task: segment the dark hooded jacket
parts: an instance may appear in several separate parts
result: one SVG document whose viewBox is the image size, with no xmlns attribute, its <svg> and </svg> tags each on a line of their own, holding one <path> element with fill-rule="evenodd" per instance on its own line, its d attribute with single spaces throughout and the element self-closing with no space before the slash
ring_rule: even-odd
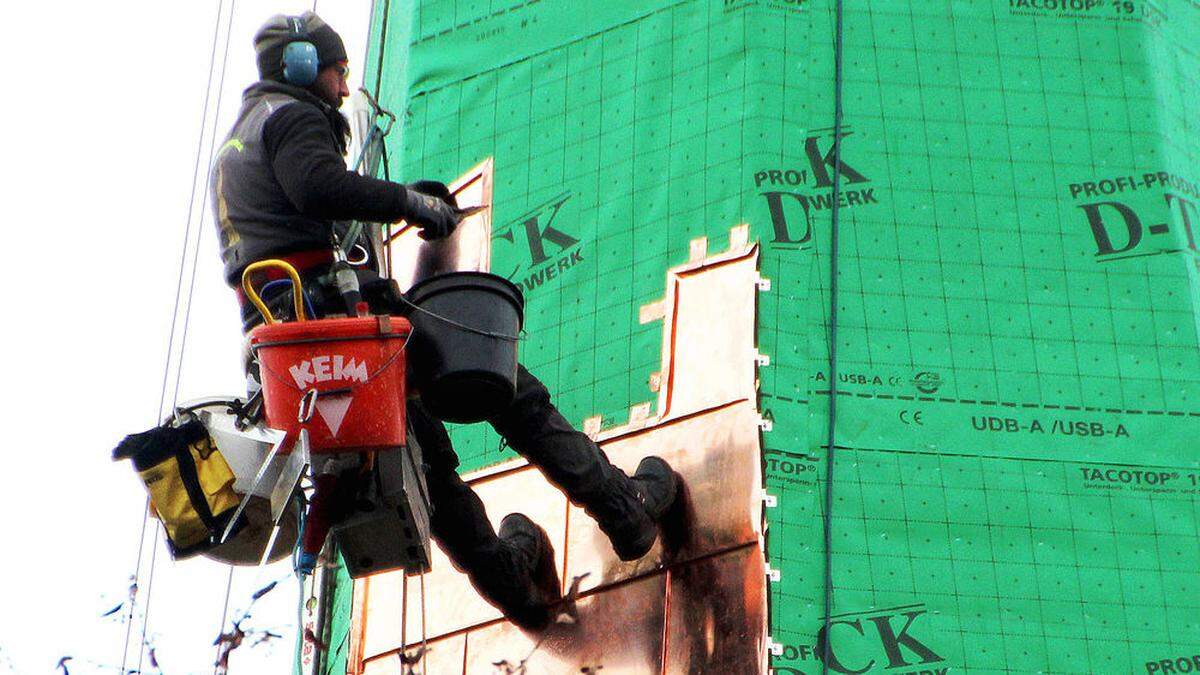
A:
<svg viewBox="0 0 1200 675">
<path fill-rule="evenodd" d="M 226 281 L 236 286 L 246 265 L 259 260 L 304 251 L 330 249 L 330 234 L 337 221 L 394 222 L 405 217 L 406 189 L 400 184 L 359 175 L 348 170 L 344 158 L 350 127 L 342 115 L 306 89 L 271 81 L 260 81 L 245 91 L 239 117 L 211 167 L 210 185 Z"/>
</svg>

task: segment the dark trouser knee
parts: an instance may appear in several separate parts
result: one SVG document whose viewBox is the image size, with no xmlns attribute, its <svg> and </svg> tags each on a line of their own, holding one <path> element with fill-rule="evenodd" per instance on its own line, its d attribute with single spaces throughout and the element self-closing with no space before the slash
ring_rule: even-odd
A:
<svg viewBox="0 0 1200 675">
<path fill-rule="evenodd" d="M 490 564 L 499 550 L 499 540 L 487 516 L 485 507 L 475 491 L 463 481 L 457 472 L 458 460 L 442 423 L 429 415 L 418 401 L 409 401 L 408 408 L 410 425 L 423 454 L 423 460 L 427 467 L 426 480 L 432 511 L 430 523 L 432 534 L 458 568 L 465 571 Z"/>
<path fill-rule="evenodd" d="M 518 365 L 517 390 L 512 405 L 491 420 L 493 426 L 519 454 L 525 457 L 545 475 L 549 481 L 564 491 L 571 501 L 583 507 L 603 524 L 638 517 L 640 508 L 628 476 L 610 463 L 603 451 L 586 435 L 574 428 L 552 404 L 546 387 L 522 365 Z"/>
<path fill-rule="evenodd" d="M 438 541 L 457 568 L 468 573 L 491 566 L 499 553 L 500 543 L 495 531 L 487 517 L 485 506 L 476 493 L 453 471 L 427 475 L 427 483 L 433 508 L 430 524 L 433 537 Z"/>
</svg>

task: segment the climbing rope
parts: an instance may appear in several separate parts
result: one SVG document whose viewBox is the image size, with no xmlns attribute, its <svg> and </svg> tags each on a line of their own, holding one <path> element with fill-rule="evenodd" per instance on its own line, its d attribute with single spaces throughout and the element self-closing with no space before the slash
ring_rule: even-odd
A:
<svg viewBox="0 0 1200 675">
<path fill-rule="evenodd" d="M 150 618 L 150 613 L 151 607 L 150 600 L 152 596 L 155 575 L 157 554 L 159 548 L 158 544 L 161 536 L 161 531 L 156 529 L 156 533 L 154 545 L 151 555 L 149 578 L 147 585 L 146 598 L 142 623 L 142 629 L 140 638 L 138 664 L 137 668 L 135 672 L 140 673 L 142 669 L 142 663 L 143 657 L 146 651 L 145 647 Z"/>
<path fill-rule="evenodd" d="M 231 594 L 234 568 L 231 564 L 229 571 L 220 622 L 220 628 L 218 631 L 218 637 L 224 633 L 223 629 L 228 617 L 228 611 Z M 216 641 L 216 654 L 214 658 L 214 675 L 218 672 L 219 668 L 220 658 L 223 647 L 220 637 Z"/>
<path fill-rule="evenodd" d="M 201 233 L 202 215 L 199 224 L 195 216 L 196 196 L 200 182 L 203 145 L 209 113 L 217 60 L 217 46 L 220 39 L 220 30 L 225 12 L 225 0 L 221 0 L 217 9 L 211 41 L 209 67 L 193 168 L 193 177 L 178 268 L 178 274 L 167 347 L 167 355 L 163 373 L 155 424 L 159 424 L 166 414 L 167 388 L 175 350 L 176 335 L 181 304 L 186 299 L 185 321 L 180 332 L 180 344 L 176 366 L 177 375 L 171 400 L 172 409 L 177 401 L 183 352 L 186 343 L 187 321 L 195 278 L 195 253 L 191 278 L 185 299 L 183 281 L 194 230 Z M 149 624 L 155 566 L 161 532 L 156 529 L 150 564 L 149 578 L 145 596 L 137 671 L 141 671 Z M 133 580 L 134 587 L 138 586 L 142 572 L 145 537 L 150 511 L 150 501 L 148 496 L 143 511 L 143 520 Z M 216 119 L 220 106 L 220 90 L 223 86 L 235 0 L 230 3 L 216 108 L 214 115 L 214 136 Z M 127 672 L 129 659 L 128 651 L 137 601 L 135 596 L 131 601 L 126 620 L 126 633 L 122 651 L 121 672 Z M 197 235 L 196 250 L 199 248 Z M 210 143 L 210 162 L 212 152 Z"/>
<path fill-rule="evenodd" d="M 827 675 L 832 651 L 829 629 L 833 606 L 834 590 L 832 568 L 833 561 L 832 550 L 833 543 L 832 526 L 833 490 L 835 459 L 835 436 L 837 392 L 837 328 L 838 306 L 837 300 L 838 260 L 839 199 L 841 186 L 840 155 L 843 108 L 843 0 L 835 0 L 834 83 L 833 167 L 834 171 L 831 200 L 830 265 L 829 393 L 825 473 L 823 526 L 824 544 L 824 607 L 821 673 Z"/>
<path fill-rule="evenodd" d="M 426 591 L 425 580 L 426 574 L 423 570 L 420 574 L 421 600 L 421 645 L 422 673 L 426 675 L 427 671 L 424 665 L 423 660 L 428 652 L 426 622 Z"/>
<path fill-rule="evenodd" d="M 384 0 L 383 14 L 381 22 L 381 26 L 378 57 L 376 65 L 374 97 L 376 101 L 380 101 L 384 56 L 386 52 L 386 48 L 388 25 L 388 21 L 390 13 L 390 0 Z M 374 9 L 374 2 L 372 5 L 372 12 Z"/>
<path fill-rule="evenodd" d="M 179 358 L 172 398 L 172 409 L 177 404 L 183 368 L 182 364 L 186 346 L 191 313 L 191 299 L 194 292 L 200 247 L 206 212 L 202 211 L 199 217 L 195 244 L 192 249 L 191 274 L 187 294 L 188 301 L 184 313 L 184 324 L 180 343 Z M 207 169 L 211 166 L 216 153 L 217 143 L 217 129 L 222 103 L 232 29 L 233 18 L 236 11 L 236 0 L 231 0 L 222 53 L 220 77 L 218 82 L 216 104 L 214 108 L 212 131 L 209 135 L 209 145 L 203 175 L 207 175 Z M 197 170 L 193 175 L 193 194 L 196 186 L 200 181 L 201 172 Z M 223 604 L 228 605 L 231 588 L 228 584 Z M 218 629 L 218 635 L 223 631 L 224 617 Z M 141 658 L 139 654 L 138 671 L 141 672 Z M 151 600 L 148 596 L 147 603 Z"/>
<path fill-rule="evenodd" d="M 191 275 L 187 295 L 188 301 L 184 314 L 184 325 L 181 337 L 180 352 L 180 362 L 176 372 L 176 377 L 172 399 L 172 408 L 177 404 L 182 371 L 182 358 L 186 347 L 190 317 L 191 304 L 190 300 L 194 291 L 203 226 L 206 212 L 202 212 L 199 219 L 195 245 L 192 252 Z M 213 117 L 213 130 L 209 137 L 209 145 L 204 175 L 207 175 L 207 169 L 211 166 L 216 153 L 217 143 L 217 132 L 216 125 L 219 120 L 222 101 L 232 28 L 232 23 L 237 0 L 231 0 L 228 24 L 224 41 L 223 52 L 216 104 Z M 193 176 L 193 195 L 201 174 L 197 171 Z"/>
<path fill-rule="evenodd" d="M 420 647 L 412 654 L 408 654 L 407 635 L 408 603 L 408 577 L 405 578 L 401 604 L 401 632 L 400 647 L 398 653 L 402 668 L 402 675 L 428 675 L 424 660 L 428 651 L 426 620 L 426 591 L 425 580 L 426 572 L 422 571 L 419 575 L 420 593 L 421 636 Z M 422 665 L 419 674 L 416 668 L 418 664 Z"/>
</svg>

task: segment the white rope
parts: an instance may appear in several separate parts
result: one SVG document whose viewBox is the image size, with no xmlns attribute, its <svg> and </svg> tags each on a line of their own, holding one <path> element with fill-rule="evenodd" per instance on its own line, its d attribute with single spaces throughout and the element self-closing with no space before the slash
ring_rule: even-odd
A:
<svg viewBox="0 0 1200 675">
<path fill-rule="evenodd" d="M 219 121 L 232 31 L 232 24 L 237 0 L 231 0 L 225 36 L 217 99 L 213 117 L 213 129 L 209 137 L 209 147 L 206 161 L 202 172 L 193 173 L 193 186 L 197 183 L 202 175 L 206 176 L 215 156 L 217 145 L 217 125 Z M 177 404 L 180 384 L 183 368 L 183 356 L 187 342 L 188 329 L 190 321 L 191 300 L 194 290 L 200 246 L 200 242 L 203 237 L 205 216 L 208 212 L 204 210 L 200 215 L 195 244 L 192 255 L 192 271 L 187 294 L 188 301 L 186 305 L 176 378 L 172 400 L 172 408 Z"/>
<path fill-rule="evenodd" d="M 180 254 L 179 269 L 166 357 L 160 391 L 160 398 L 154 420 L 154 424 L 159 424 L 163 417 L 167 383 L 171 366 L 178 312 L 180 304 L 185 261 L 191 236 L 197 179 L 205 126 L 207 121 L 212 84 L 216 61 L 216 52 L 224 0 L 221 0 L 217 10 L 211 44 L 210 61 L 200 127 L 200 132 L 195 153 L 195 162 L 193 172 L 193 181 L 185 224 L 184 245 Z M 150 500 L 147 496 L 143 510 L 142 533 L 140 539 L 132 584 L 137 587 L 140 580 L 142 558 L 144 551 L 145 533 L 149 518 Z M 128 649 L 137 599 L 135 594 L 131 599 L 126 624 L 126 634 L 122 654 L 121 673 L 125 673 L 128 660 Z"/>
<path fill-rule="evenodd" d="M 150 600 L 153 588 L 155 573 L 155 563 L 157 558 L 158 546 L 162 531 L 156 530 L 155 540 L 151 555 L 150 571 L 146 594 L 146 600 L 143 618 L 139 649 L 138 662 L 136 672 L 141 674 L 143 657 L 146 651 L 146 638 L 150 620 Z"/>
<path fill-rule="evenodd" d="M 214 675 L 218 674 L 221 653 L 224 647 L 222 637 L 224 634 L 224 626 L 228 617 L 229 602 L 231 595 L 233 576 L 235 567 L 231 565 L 229 571 L 220 622 L 218 631 L 217 646 L 216 654 L 214 660 Z"/>
<path fill-rule="evenodd" d="M 203 210 L 199 219 L 195 218 L 196 197 L 201 181 L 211 163 L 225 77 L 236 0 L 230 1 L 217 94 L 207 164 L 201 165 L 204 140 L 210 114 L 210 103 L 217 60 L 216 56 L 222 21 L 225 14 L 225 0 L 220 0 L 213 29 L 211 52 L 199 133 L 197 143 L 182 247 L 166 357 L 155 424 L 159 424 L 165 415 L 167 383 L 174 362 L 176 375 L 171 401 L 172 410 L 177 403 L 193 293 L 200 240 L 203 230 Z M 150 579 L 146 589 L 137 670 L 141 671 L 149 628 L 154 574 L 161 531 L 157 529 L 150 564 Z M 147 496 L 137 560 L 132 582 L 136 587 L 140 580 L 145 533 L 149 517 L 150 500 Z M 130 603 L 125 640 L 122 653 L 121 673 L 127 672 L 128 650 L 137 600 L 136 595 Z M 193 230 L 195 230 L 191 277 L 185 295 L 183 282 L 189 251 L 193 246 Z M 186 306 L 178 351 L 175 350 L 175 339 L 181 305 Z"/>
<path fill-rule="evenodd" d="M 420 658 L 422 675 L 427 675 L 426 660 L 428 648 L 427 645 L 426 622 L 426 593 L 425 578 L 426 574 L 423 570 L 420 575 L 421 597 L 421 653 Z"/>
</svg>

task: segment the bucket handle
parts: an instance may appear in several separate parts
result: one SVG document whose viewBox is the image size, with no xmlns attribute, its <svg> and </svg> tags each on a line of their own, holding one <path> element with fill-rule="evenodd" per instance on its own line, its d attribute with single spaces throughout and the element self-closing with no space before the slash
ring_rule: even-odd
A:
<svg viewBox="0 0 1200 675">
<path fill-rule="evenodd" d="M 320 394 L 314 389 L 305 390 L 296 386 L 294 382 L 273 370 L 264 362 L 260 360 L 260 369 L 282 384 L 306 397 L 312 395 L 312 400 L 309 405 L 315 405 L 316 397 Z M 405 337 L 405 342 L 378 367 L 372 372 L 368 374 L 367 379 L 359 384 L 369 383 L 386 370 L 404 353 L 415 331 L 410 331 Z M 323 392 L 326 396 L 332 393 L 343 393 L 353 390 L 357 385 L 351 385 L 350 387 Z M 303 416 L 305 403 L 303 399 L 300 404 L 300 416 Z M 311 418 L 311 409 L 307 415 Z M 298 420 L 302 423 L 307 420 Z"/>
<path fill-rule="evenodd" d="M 463 324 L 419 306 L 407 298 L 404 294 L 400 294 L 399 299 L 408 306 L 415 310 L 442 322 L 464 331 L 482 336 L 509 342 L 519 342 L 524 334 L 523 328 L 516 336 L 484 330 Z"/>
<path fill-rule="evenodd" d="M 277 322 L 273 315 L 253 287 L 250 278 L 252 273 L 261 269 L 272 268 L 282 269 L 289 276 L 293 286 L 293 294 L 294 312 L 298 322 L 302 322 L 307 319 L 302 302 L 303 294 L 302 282 L 298 273 L 292 265 L 285 261 L 277 259 L 269 259 L 252 263 L 245 268 L 242 275 L 242 285 L 247 297 L 258 310 L 262 316 L 266 324 L 272 324 Z"/>
</svg>

